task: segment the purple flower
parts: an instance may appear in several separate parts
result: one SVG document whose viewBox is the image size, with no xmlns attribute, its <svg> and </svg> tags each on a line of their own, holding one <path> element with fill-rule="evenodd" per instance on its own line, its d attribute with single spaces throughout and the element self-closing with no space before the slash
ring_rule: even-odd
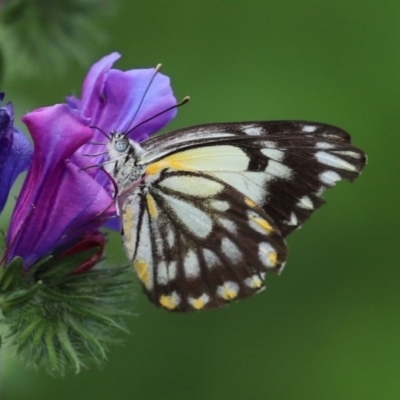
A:
<svg viewBox="0 0 400 400">
<path fill-rule="evenodd" d="M 121 56 L 117 53 L 112 53 L 93 65 L 84 81 L 81 100 L 71 96 L 67 98 L 67 103 L 72 107 L 81 111 L 83 116 L 91 119 L 90 125 L 99 128 L 107 133 L 112 131 L 127 132 L 142 122 L 175 105 L 176 101 L 171 88 L 169 78 L 159 73 L 154 76 L 155 68 L 123 71 L 111 68 L 114 62 Z M 177 110 L 173 109 L 138 127 L 130 133 L 129 137 L 137 142 L 144 140 L 154 133 L 161 129 L 175 117 Z M 99 153 L 99 146 L 87 144 L 79 150 L 83 153 Z M 97 129 L 94 133 L 93 142 L 106 142 L 106 138 Z"/>
<path fill-rule="evenodd" d="M 3 261 L 7 267 L 0 269 L 0 308 L 3 315 L 8 319 L 11 344 L 17 354 L 22 355 L 25 364 L 46 365 L 50 370 L 63 370 L 67 364 L 79 371 L 88 358 L 99 364 L 105 357 L 105 350 L 110 342 L 109 329 L 123 329 L 119 320 L 122 306 L 131 293 L 125 268 L 106 269 L 97 263 L 101 260 L 105 244 L 105 235 L 98 229 L 116 217 L 113 194 L 113 186 L 109 176 L 99 168 L 105 157 L 106 136 L 90 126 L 95 126 L 107 133 L 111 131 L 129 132 L 130 138 L 139 142 L 164 126 L 176 115 L 176 109 L 168 109 L 177 105 L 167 77 L 157 73 L 155 69 L 122 71 L 110 68 L 119 55 L 114 53 L 101 60 L 92 67 L 84 82 L 81 100 L 70 97 L 67 104 L 60 104 L 32 111 L 22 118 L 34 141 L 33 159 L 12 216 L 6 240 L 7 248 Z M 13 144 L 9 133 L 12 128 L 12 109 L 8 105 L 0 115 L 0 173 L 8 166 L 8 155 Z"/>
<path fill-rule="evenodd" d="M 71 107 L 80 111 L 84 117 L 90 118 L 90 125 L 98 128 L 107 133 L 112 131 L 127 132 L 136 126 L 128 136 L 138 143 L 161 129 L 175 117 L 177 110 L 172 109 L 155 118 L 151 118 L 177 104 L 170 85 L 170 79 L 164 75 L 156 72 L 155 68 L 123 71 L 111 68 L 114 62 L 121 56 L 117 53 L 112 53 L 99 61 L 92 66 L 84 81 L 82 91 L 82 98 L 78 99 L 72 96 L 67 98 L 67 102 Z M 90 143 L 85 144 L 76 152 L 80 154 L 98 154 L 104 151 L 107 139 L 99 130 L 93 129 L 94 136 Z M 113 188 L 108 177 L 97 168 L 91 168 L 87 171 L 104 187 L 112 194 Z M 104 161 L 104 156 L 86 158 L 86 166 L 99 164 Z M 108 228 L 119 230 L 119 220 L 115 218 L 107 223 Z M 148 119 L 152 119 L 140 126 L 137 126 Z M 104 143 L 104 146 L 99 146 L 98 143 Z"/>
<path fill-rule="evenodd" d="M 92 138 L 93 132 L 88 126 L 89 120 L 82 118 L 79 112 L 64 104 L 34 110 L 22 118 L 29 130 L 35 145 L 32 165 L 29 170 L 12 216 L 7 238 L 8 251 L 7 260 L 9 261 L 16 256 L 23 257 L 26 270 L 38 260 L 59 249 L 73 246 L 104 223 L 104 220 L 115 214 L 110 194 L 91 176 L 80 168 L 87 163 L 86 157 L 76 152 L 82 145 Z"/>
<path fill-rule="evenodd" d="M 22 132 L 13 127 L 14 119 L 13 105 L 9 103 L 0 108 L 0 214 L 3 209 L 8 197 L 9 192 L 18 175 L 29 167 L 32 157 L 32 146 Z M 5 95 L 0 92 L 0 105 Z"/>
<path fill-rule="evenodd" d="M 107 138 L 97 130 L 91 129 L 88 125 L 97 127 L 105 132 L 116 131 L 126 132 L 146 120 L 150 120 L 131 132 L 130 137 L 136 141 L 141 141 L 167 124 L 176 115 L 176 109 L 168 111 L 157 117 L 151 118 L 177 103 L 167 78 L 151 69 L 123 71 L 110 69 L 114 61 L 120 57 L 117 53 L 113 53 L 92 66 L 84 82 L 81 101 L 70 96 L 67 104 L 43 108 L 28 113 L 23 119 L 31 134 L 35 145 L 33 160 L 14 211 L 7 237 L 7 262 L 18 256 L 23 257 L 25 269 L 29 269 L 38 260 L 50 254 L 68 254 L 86 248 L 99 247 L 98 259 L 104 246 L 104 241 L 98 239 L 98 227 L 106 225 L 115 228 L 109 221 L 116 216 L 111 183 L 109 177 L 96 166 L 103 161 L 103 153 Z M 78 267 L 78 271 L 87 269 L 94 265 L 95 258 Z M 87 157 L 98 152 L 99 156 Z"/>
</svg>

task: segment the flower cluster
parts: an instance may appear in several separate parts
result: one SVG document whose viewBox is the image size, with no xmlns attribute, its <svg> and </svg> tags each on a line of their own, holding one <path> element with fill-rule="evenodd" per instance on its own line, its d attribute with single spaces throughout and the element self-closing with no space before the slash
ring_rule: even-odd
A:
<svg viewBox="0 0 400 400">
<path fill-rule="evenodd" d="M 77 371 L 88 362 L 100 363 L 105 357 L 105 352 L 110 341 L 110 328 L 124 329 L 119 318 L 127 312 L 121 311 L 121 303 L 126 302 L 131 292 L 129 285 L 130 279 L 126 268 L 105 268 L 101 261 L 107 238 L 100 228 L 107 226 L 119 229 L 113 198 L 113 191 L 110 179 L 99 166 L 104 160 L 104 150 L 107 139 L 101 132 L 119 131 L 128 132 L 134 140 L 141 141 L 167 124 L 175 115 L 177 109 L 159 113 L 177 104 L 168 78 L 152 69 L 122 71 L 110 68 L 120 55 L 113 53 L 93 65 L 84 81 L 81 99 L 69 96 L 66 103 L 38 109 L 28 113 L 22 119 L 33 139 L 34 150 L 24 135 L 14 127 L 13 109 L 10 103 L 0 108 L 0 213 L 3 208 L 12 185 L 19 173 L 27 169 L 27 174 L 13 211 L 6 237 L 6 245 L 0 266 L 0 311 L 8 328 L 7 345 L 28 364 L 44 365 L 51 371 L 62 373 L 67 366 L 72 366 Z"/>
</svg>

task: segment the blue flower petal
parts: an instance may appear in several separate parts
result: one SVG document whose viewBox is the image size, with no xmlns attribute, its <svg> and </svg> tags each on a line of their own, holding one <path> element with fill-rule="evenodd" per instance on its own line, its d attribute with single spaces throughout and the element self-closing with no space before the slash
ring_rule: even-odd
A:
<svg viewBox="0 0 400 400">
<path fill-rule="evenodd" d="M 0 213 L 3 209 L 8 197 L 9 192 L 12 186 L 19 174 L 27 169 L 31 163 L 33 150 L 31 145 L 23 133 L 17 129 L 13 127 L 14 117 L 12 104 L 10 103 L 0 108 Z M 0 102 L 4 98 L 4 94 L 0 93 Z"/>
</svg>

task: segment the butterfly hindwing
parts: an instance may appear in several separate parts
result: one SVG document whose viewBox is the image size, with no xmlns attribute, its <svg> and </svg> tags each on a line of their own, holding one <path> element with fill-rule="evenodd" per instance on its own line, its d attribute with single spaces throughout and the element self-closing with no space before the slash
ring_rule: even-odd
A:
<svg viewBox="0 0 400 400">
<path fill-rule="evenodd" d="M 144 179 L 143 186 L 125 200 L 123 212 L 127 210 L 140 210 L 137 219 L 128 232 L 124 224 L 124 241 L 130 242 L 136 237 L 136 244 L 131 255 L 134 267 L 150 300 L 157 305 L 173 311 L 191 311 L 221 306 L 234 299 L 241 299 L 260 291 L 267 271 L 280 272 L 286 257 L 286 245 L 274 223 L 254 202 L 222 181 L 203 173 L 183 171 L 165 171 L 150 187 Z"/>
</svg>

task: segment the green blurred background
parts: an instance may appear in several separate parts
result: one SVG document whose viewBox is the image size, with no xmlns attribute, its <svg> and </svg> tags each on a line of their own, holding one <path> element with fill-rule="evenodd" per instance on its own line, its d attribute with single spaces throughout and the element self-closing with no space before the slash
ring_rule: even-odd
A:
<svg viewBox="0 0 400 400">
<path fill-rule="evenodd" d="M 170 75 L 177 98 L 191 95 L 192 102 L 181 109 L 170 129 L 201 123 L 266 119 L 305 119 L 338 125 L 351 133 L 354 143 L 369 154 L 369 164 L 355 184 L 342 183 L 325 195 L 329 203 L 288 239 L 290 255 L 284 274 L 267 278 L 268 289 L 258 296 L 216 311 L 183 315 L 171 314 L 150 305 L 136 282 L 137 295 L 132 306 L 137 315 L 129 319 L 130 335 L 120 335 L 124 343 L 111 349 L 108 362 L 102 370 L 93 369 L 55 379 L 40 371 L 28 370 L 7 354 L 3 357 L 0 400 L 163 399 L 221 400 L 227 399 L 400 399 L 400 342 L 399 185 L 400 1 L 343 0 L 335 1 L 208 0 L 198 1 L 170 0 L 136 1 L 122 0 L 115 3 L 110 12 L 97 18 L 97 27 L 109 37 L 90 49 L 87 65 L 70 65 L 63 76 L 49 78 L 38 75 L 25 78 L 10 73 L 2 88 L 16 105 L 19 116 L 31 109 L 64 101 L 62 96 L 72 93 L 79 95 L 82 80 L 91 63 L 112 51 L 119 51 L 123 57 L 117 64 L 117 68 L 151 67 L 162 61 L 164 74 Z M 109 257 L 113 264 L 125 261 L 119 237 L 114 235 Z"/>
</svg>

